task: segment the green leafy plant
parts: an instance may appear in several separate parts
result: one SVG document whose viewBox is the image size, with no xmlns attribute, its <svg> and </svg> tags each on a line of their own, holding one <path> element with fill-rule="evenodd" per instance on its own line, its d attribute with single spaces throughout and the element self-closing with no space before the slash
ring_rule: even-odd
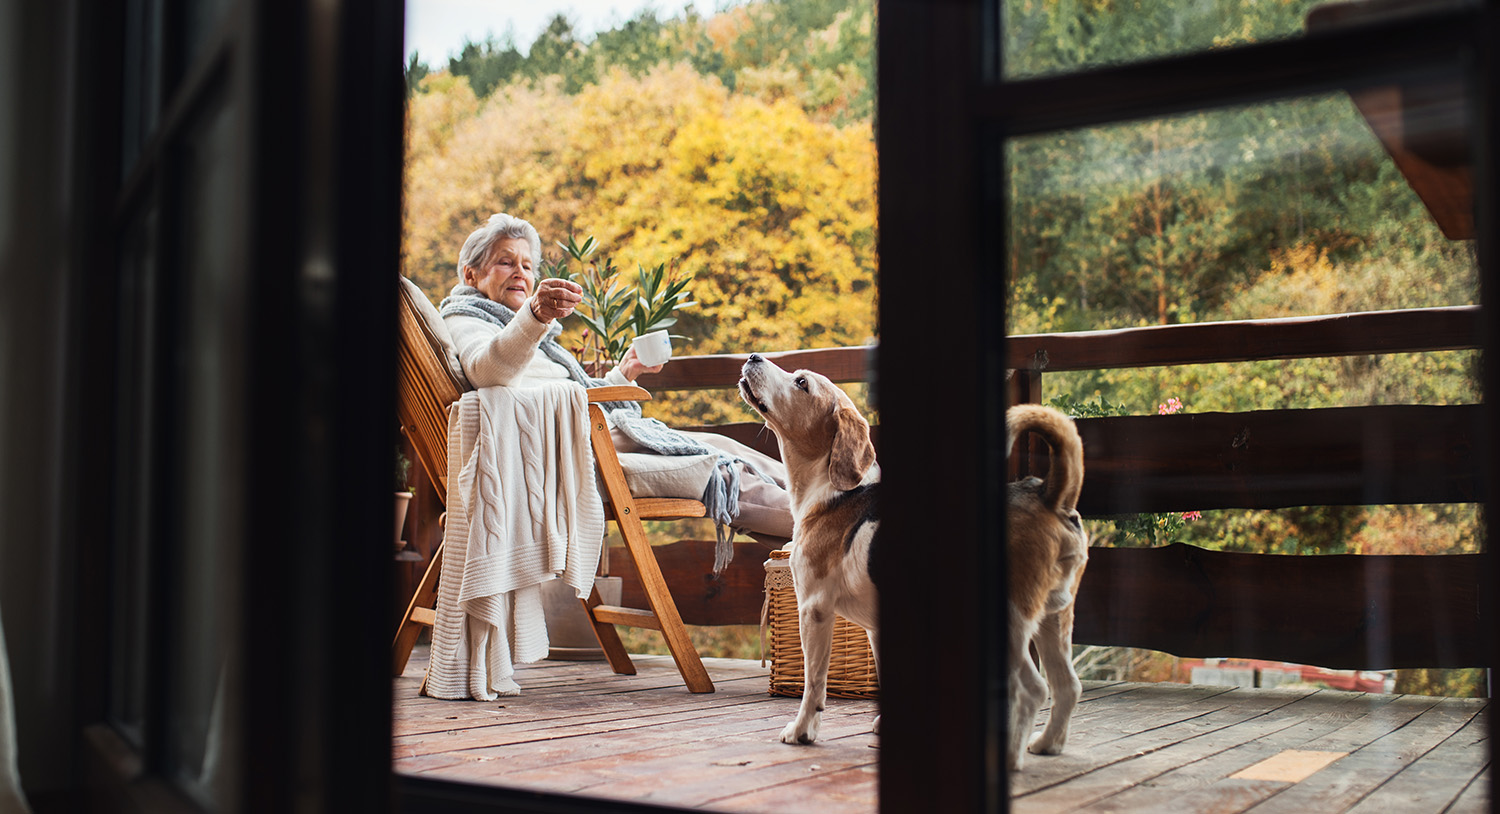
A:
<svg viewBox="0 0 1500 814">
<path fill-rule="evenodd" d="M 684 302 L 683 297 L 691 296 L 684 290 L 691 279 L 691 275 L 681 276 L 667 272 L 665 264 L 659 264 L 653 269 L 638 268 L 638 287 L 629 322 L 633 337 L 670 327 L 676 324 L 677 319 L 673 312 L 680 308 L 692 306 L 698 304 L 690 301 Z M 676 338 L 684 338 L 672 334 Z"/>
<path fill-rule="evenodd" d="M 1186 523 L 1202 518 L 1198 511 L 1182 512 L 1142 513 L 1110 518 L 1118 535 L 1118 543 L 1127 546 L 1155 546 L 1173 541 Z M 1124 403 L 1112 404 L 1102 395 L 1097 395 L 1094 401 L 1081 401 L 1068 394 L 1062 394 L 1051 399 L 1049 404 L 1073 418 L 1093 418 L 1129 415 L 1128 407 Z M 1177 413 L 1186 408 L 1183 402 L 1174 397 L 1158 405 L 1158 414 L 1165 415 Z"/>
<path fill-rule="evenodd" d="M 1123 404 L 1112 404 L 1102 395 L 1097 395 L 1094 401 L 1081 401 L 1068 394 L 1061 394 L 1049 400 L 1050 405 L 1074 419 L 1108 417 L 1128 415 L 1128 407 Z"/>
<path fill-rule="evenodd" d="M 411 461 L 398 446 L 395 463 L 395 491 L 399 493 L 409 493 L 413 491 L 410 482 Z"/>
<path fill-rule="evenodd" d="M 566 243 L 557 242 L 566 255 L 556 263 L 542 261 L 542 276 L 568 279 L 581 284 L 583 291 L 581 307 L 575 312 L 587 326 L 580 361 L 619 365 L 635 336 L 668 328 L 677 323 L 676 310 L 698 304 L 686 299 L 691 295 L 685 290 L 693 275 L 680 275 L 661 264 L 650 270 L 638 265 L 635 284 L 628 285 L 611 258 L 593 259 L 600 245 L 592 235 L 580 242 L 571 234 Z M 582 265 L 581 271 L 569 271 L 569 259 Z M 681 335 L 669 334 L 675 339 L 684 339 Z"/>
</svg>

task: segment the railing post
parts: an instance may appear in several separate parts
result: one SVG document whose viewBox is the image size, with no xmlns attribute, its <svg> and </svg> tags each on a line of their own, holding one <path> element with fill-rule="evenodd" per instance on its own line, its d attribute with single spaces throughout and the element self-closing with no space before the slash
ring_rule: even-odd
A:
<svg viewBox="0 0 1500 814">
<path fill-rule="evenodd" d="M 1042 367 L 1045 363 L 1045 353 L 1040 351 L 1029 369 L 1016 369 L 1008 371 L 1007 390 L 1007 404 L 1041 403 Z M 1028 475 L 1032 473 L 1031 460 L 1033 456 L 1046 453 L 1043 442 L 1033 434 L 1028 434 L 1026 441 L 1026 455 L 1011 455 L 1007 465 L 1008 480 L 1012 481 Z"/>
</svg>

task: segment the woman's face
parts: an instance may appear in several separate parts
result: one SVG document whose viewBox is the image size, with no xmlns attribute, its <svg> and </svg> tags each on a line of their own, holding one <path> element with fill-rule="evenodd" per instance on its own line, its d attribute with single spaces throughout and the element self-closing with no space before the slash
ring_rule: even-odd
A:
<svg viewBox="0 0 1500 814">
<path fill-rule="evenodd" d="M 495 243 L 479 268 L 472 266 L 465 267 L 465 281 L 490 299 L 505 305 L 512 310 L 518 310 L 532 293 L 535 278 L 529 242 L 523 238 L 504 238 Z"/>
</svg>

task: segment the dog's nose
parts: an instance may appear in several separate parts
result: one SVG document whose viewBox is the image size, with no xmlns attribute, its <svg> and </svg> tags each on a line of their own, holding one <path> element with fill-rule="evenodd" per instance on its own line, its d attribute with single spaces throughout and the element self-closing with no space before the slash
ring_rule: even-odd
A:
<svg viewBox="0 0 1500 814">
<path fill-rule="evenodd" d="M 751 353 L 748 358 L 748 363 L 760 363 L 765 361 L 761 355 L 757 353 Z"/>
</svg>

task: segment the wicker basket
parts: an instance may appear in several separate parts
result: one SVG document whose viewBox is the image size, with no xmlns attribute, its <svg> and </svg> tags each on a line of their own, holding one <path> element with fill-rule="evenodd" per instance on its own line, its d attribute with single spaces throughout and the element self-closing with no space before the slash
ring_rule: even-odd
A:
<svg viewBox="0 0 1500 814">
<path fill-rule="evenodd" d="M 790 552 L 777 550 L 765 563 L 765 604 L 763 610 L 763 632 L 769 630 L 769 657 L 772 662 L 770 677 L 770 694 L 801 698 L 804 687 L 804 669 L 801 649 L 796 598 L 788 559 Z M 836 616 L 828 680 L 828 695 L 843 698 L 878 699 L 878 683 L 875 663 L 865 630 L 841 617 Z"/>
</svg>

